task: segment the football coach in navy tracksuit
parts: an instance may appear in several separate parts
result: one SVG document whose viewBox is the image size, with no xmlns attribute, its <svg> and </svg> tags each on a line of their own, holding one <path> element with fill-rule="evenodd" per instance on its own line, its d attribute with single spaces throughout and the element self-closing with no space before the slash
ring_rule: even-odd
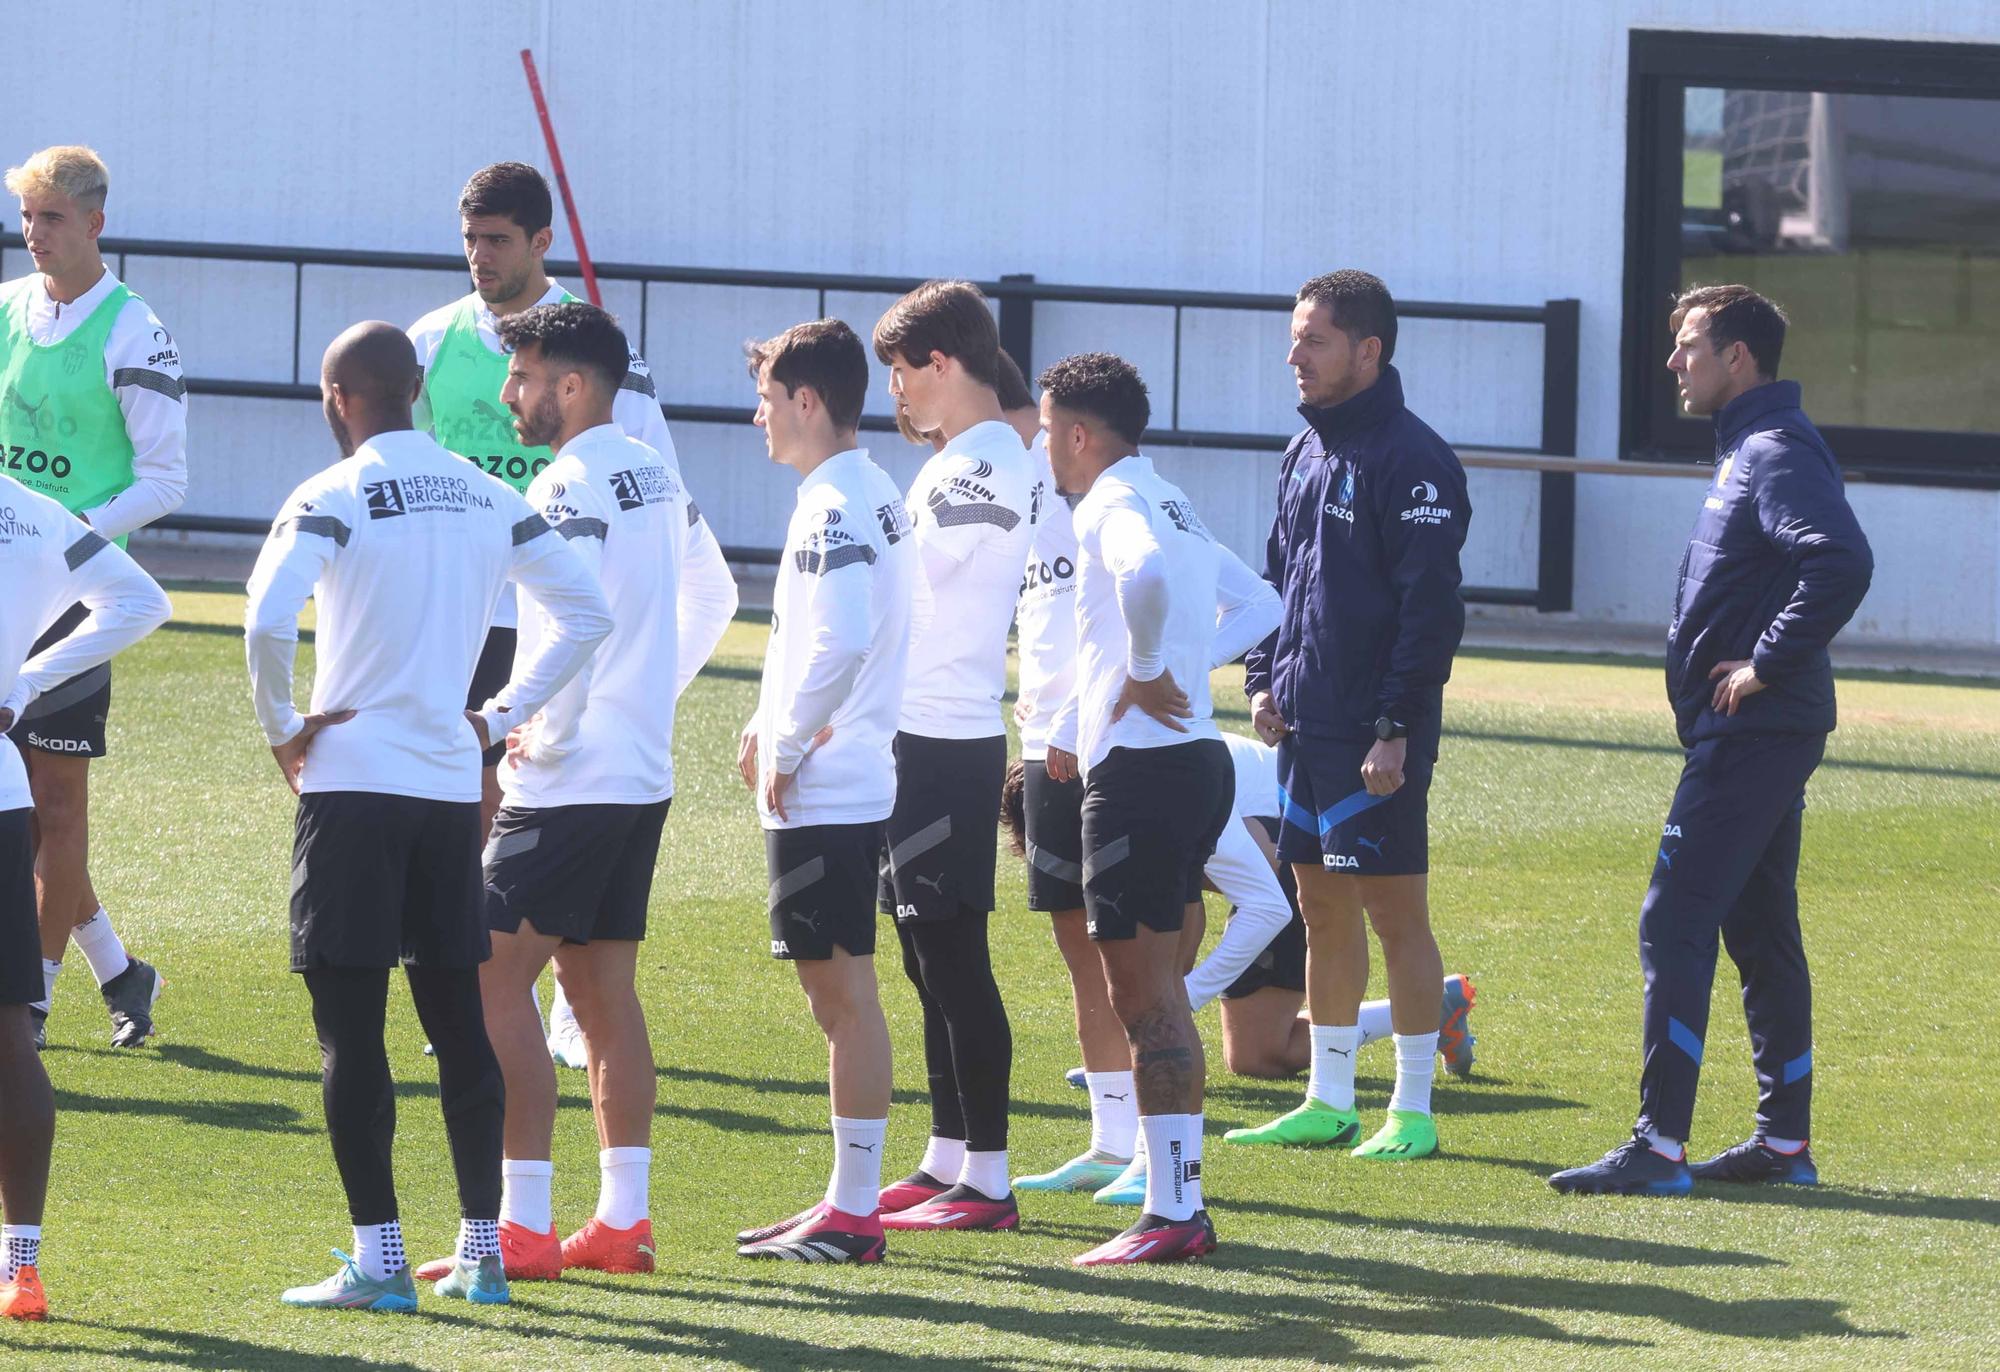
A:
<svg viewBox="0 0 2000 1372">
<path fill-rule="evenodd" d="M 1282 811 L 1278 856 L 1293 867 L 1307 934 L 1306 990 L 1313 1053 L 1305 1103 L 1276 1121 L 1224 1135 L 1233 1144 L 1354 1146 L 1363 1134 L 1353 1086 L 1359 1007 L 1368 977 L 1368 924 L 1383 945 L 1398 1071 L 1384 1125 L 1354 1151 L 1356 1156 L 1394 1162 L 1426 1156 L 1438 1147 L 1430 1096 L 1441 1017 L 1442 960 L 1429 922 L 1427 797 L 1440 746 L 1443 691 L 1464 628 L 1460 557 L 1472 513 L 1462 467 L 1449 445 L 1407 408 L 1393 356 L 1397 324 L 1394 301 L 1383 282 L 1366 272 L 1342 270 L 1309 280 L 1297 294 L 1289 355 L 1307 423 L 1284 458 L 1265 571 L 1285 607 L 1278 632 L 1246 657 L 1246 688 L 1257 733 L 1277 748 Z"/>
<path fill-rule="evenodd" d="M 1695 1181 L 1815 1183 L 1818 1177 L 1808 1146 L 1812 1075 L 1811 992 L 1798 915 L 1797 879 L 1805 789 L 1837 719 L 1828 644 L 1858 608 L 1871 582 L 1873 555 L 1847 501 L 1835 457 L 1802 411 L 1799 384 L 1775 379 L 1787 322 L 1779 307 L 1743 285 L 1698 287 L 1680 296 L 1672 320 L 1676 344 L 1670 362 L 1687 413 L 1715 417 L 1716 467 L 1682 564 L 1667 647 L 1666 680 L 1686 761 L 1661 839 L 1639 926 L 1645 988 L 1641 1109 L 1633 1138 L 1594 1164 L 1555 1174 L 1549 1183 L 1560 1191 L 1684 1195 Z M 1685 1153 L 1705 1041 L 1719 934 L 1738 968 L 1760 1093 L 1752 1138 L 1690 1168 Z"/>
</svg>

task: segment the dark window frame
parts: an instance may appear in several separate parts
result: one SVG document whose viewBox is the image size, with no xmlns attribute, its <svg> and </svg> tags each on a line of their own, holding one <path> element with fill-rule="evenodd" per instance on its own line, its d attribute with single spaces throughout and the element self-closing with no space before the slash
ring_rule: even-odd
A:
<svg viewBox="0 0 2000 1372">
<path fill-rule="evenodd" d="M 1965 98 L 2000 99 L 2000 45 L 1647 30 L 1632 30 L 1629 41 L 1625 288 L 1619 450 L 1629 460 L 1706 462 L 1712 460 L 1713 432 L 1708 422 L 1680 416 L 1661 380 L 1670 346 L 1667 322 L 1680 265 L 1685 90 L 1691 86 Z M 1886 483 L 2000 489 L 2000 433 L 1964 433 L 1829 425 L 1824 433 L 1849 476 Z"/>
</svg>

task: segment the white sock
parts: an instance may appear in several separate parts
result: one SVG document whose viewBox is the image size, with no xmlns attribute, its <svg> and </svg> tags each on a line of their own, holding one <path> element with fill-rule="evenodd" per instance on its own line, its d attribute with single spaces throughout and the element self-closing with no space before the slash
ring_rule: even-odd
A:
<svg viewBox="0 0 2000 1372">
<path fill-rule="evenodd" d="M 1396 1081 L 1389 1108 L 1427 1114 L 1431 1113 L 1431 1090 L 1436 1068 L 1438 1033 L 1433 1031 L 1425 1034 L 1411 1035 L 1393 1034 L 1397 1061 Z"/>
<path fill-rule="evenodd" d="M 1354 1054 L 1360 1043 L 1359 1026 L 1325 1026 L 1313 1023 L 1310 1027 L 1311 1055 L 1307 1098 L 1338 1110 L 1352 1110 L 1355 1102 L 1355 1073 Z"/>
<path fill-rule="evenodd" d="M 1190 1219 L 1201 1206 L 1200 1175 L 1201 1115 L 1195 1114 L 1141 1116 L 1140 1123 L 1146 1136 L 1149 1159 L 1143 1212 L 1176 1221 Z"/>
<path fill-rule="evenodd" d="M 1393 1033 L 1391 1019 L 1391 1005 L 1387 999 L 1363 1003 L 1360 1007 L 1358 1015 L 1359 1045 L 1363 1046 L 1389 1038 Z"/>
<path fill-rule="evenodd" d="M 1684 1156 L 1684 1141 L 1666 1137 L 1655 1129 L 1649 1128 L 1642 1132 L 1642 1136 L 1652 1149 L 1673 1160 L 1681 1160 Z"/>
<path fill-rule="evenodd" d="M 552 1162 L 545 1160 L 524 1160 L 505 1158 L 502 1166 L 503 1186 L 500 1213 L 500 1221 L 518 1225 L 536 1234 L 547 1234 L 552 1228 Z"/>
<path fill-rule="evenodd" d="M 58 960 L 54 961 L 44 958 L 42 964 L 44 983 L 44 997 L 38 1002 L 31 1004 L 31 1008 L 40 1010 L 45 1016 L 51 1011 L 54 986 L 63 964 Z"/>
<path fill-rule="evenodd" d="M 534 1012 L 537 1023 L 541 1022 L 542 1017 L 541 1008 L 541 1002 L 539 982 L 531 983 L 530 990 L 531 1003 L 534 1008 Z"/>
<path fill-rule="evenodd" d="M 499 1255 L 498 1220 L 462 1218 L 456 1252 L 457 1258 L 462 1262 L 477 1263 L 482 1257 Z"/>
<path fill-rule="evenodd" d="M 0 1227 L 0 1259 L 0 1280 L 14 1281 L 20 1267 L 38 1265 L 41 1229 L 39 1225 L 21 1225 L 7 1224 Z"/>
<path fill-rule="evenodd" d="M 966 1150 L 966 1141 L 931 1135 L 918 1170 L 948 1186 L 959 1176 L 963 1169 Z"/>
<path fill-rule="evenodd" d="M 384 1223 L 354 1227 L 354 1262 L 363 1275 L 373 1280 L 383 1280 L 408 1266 L 399 1219 L 392 1219 Z"/>
<path fill-rule="evenodd" d="M 1091 1150 L 1099 1155 L 1128 1160 L 1132 1156 L 1138 1127 L 1138 1118 L 1134 1075 L 1131 1071 L 1109 1072 L 1085 1072 L 1092 1121 Z"/>
<path fill-rule="evenodd" d="M 1796 1153 L 1806 1146 L 1808 1140 L 1783 1139 L 1766 1135 L 1763 1140 L 1765 1146 L 1778 1153 L 1788 1155 Z"/>
<path fill-rule="evenodd" d="M 102 905 L 95 913 L 72 930 L 71 938 L 84 955 L 100 987 L 129 968 L 130 958 Z"/>
<path fill-rule="evenodd" d="M 835 1153 L 834 1164 L 825 1199 L 836 1210 L 865 1217 L 874 1215 L 878 1209 L 881 1186 L 881 1151 L 886 1132 L 886 1119 L 853 1119 L 834 1116 L 832 1120 Z"/>
<path fill-rule="evenodd" d="M 615 1147 L 600 1150 L 600 1194 L 594 1218 L 614 1229 L 628 1229 L 650 1216 L 649 1191 L 651 1149 L 647 1147 Z"/>
<path fill-rule="evenodd" d="M 962 1168 L 956 1179 L 958 1184 L 970 1187 L 989 1199 L 1002 1200 L 1011 1193 L 1006 1150 L 984 1151 L 967 1149 Z"/>
</svg>

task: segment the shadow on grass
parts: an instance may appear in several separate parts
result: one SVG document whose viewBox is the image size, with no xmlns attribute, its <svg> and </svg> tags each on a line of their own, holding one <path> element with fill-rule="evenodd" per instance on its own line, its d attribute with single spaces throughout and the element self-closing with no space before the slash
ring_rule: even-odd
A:
<svg viewBox="0 0 2000 1372">
<path fill-rule="evenodd" d="M 1814 1186 L 1697 1185 L 1692 1198 L 1658 1201 L 1664 1205 L 1702 1203 L 1771 1206 L 1802 1210 L 1837 1210 L 1875 1215 L 1895 1219 L 1936 1219 L 2000 1227 L 2000 1200 L 1983 1197 L 1893 1191 L 1822 1184 Z M 1583 1157 L 1557 1162 L 1474 1154 L 1456 1154 L 1458 1161 L 1508 1168 L 1543 1178 L 1558 1170 L 1590 1161 Z"/>
<path fill-rule="evenodd" d="M 907 1339 L 892 1333 L 879 1342 L 838 1345 L 680 1319 L 635 1317 L 594 1310 L 558 1325 L 515 1323 L 504 1332 L 524 1342 L 595 1348 L 661 1360 L 676 1357 L 698 1360 L 702 1366 L 778 1369 L 810 1368 L 836 1372 L 864 1369 L 943 1369 L 947 1372 L 1031 1372 L 1075 1366 L 1069 1358 L 1059 1361 L 1007 1354 L 959 1355 L 899 1351 L 892 1346 Z M 921 1318 L 905 1314 L 910 1300 L 899 1293 L 857 1292 L 866 1316 L 873 1318 Z M 491 1334 L 495 1326 L 473 1316 L 433 1315 L 435 1321 Z M 693 1299 L 686 1292 L 646 1290 L 640 1294 L 683 1300 Z M 1402 1363 L 1372 1363 L 1362 1360 L 1347 1365 L 1406 1366 Z M 732 1306 L 742 1304 L 732 1292 L 721 1299 Z M 862 1338 L 872 1331 L 862 1324 L 853 1332 Z M 1190 1351 L 1185 1338 L 1174 1351 Z M 520 1350 L 535 1365 L 530 1348 Z M 1049 1317 L 1061 1321 L 1061 1312 L 1050 1311 Z"/>
<path fill-rule="evenodd" d="M 111 1098 L 95 1096 L 64 1088 L 54 1090 L 58 1114 L 110 1114 L 172 1119 L 187 1125 L 262 1133 L 307 1134 L 319 1132 L 318 1120 L 308 1121 L 294 1108 L 273 1102 L 217 1100 L 164 1100 L 128 1097 Z"/>
<path fill-rule="evenodd" d="M 1790 1298 L 1719 1299 L 1661 1284 L 1619 1279 L 1597 1280 L 1492 1272 L 1470 1277 L 1386 1259 L 1375 1246 L 1347 1255 L 1230 1242 L 1225 1221 L 1222 1244 L 1203 1266 L 1293 1282 L 1285 1291 L 1247 1293 L 1238 1282 L 1222 1290 L 1128 1272 L 1100 1273 L 1010 1262 L 933 1261 L 989 1288 L 1010 1282 L 1060 1296 L 1059 1306 L 1088 1295 L 1125 1295 L 1184 1318 L 1192 1310 L 1243 1323 L 1256 1334 L 1258 1352 L 1283 1353 L 1282 1347 L 1266 1348 L 1266 1330 L 1295 1322 L 1307 1330 L 1350 1329 L 1397 1336 L 1466 1339 L 1524 1339 L 1581 1347 L 1647 1346 L 1646 1340 L 1571 1332 L 1549 1318 L 1558 1314 L 1656 1319 L 1693 1332 L 1777 1343 L 1813 1338 L 1907 1338 L 1903 1331 L 1863 1329 L 1854 1325 L 1836 1300 Z"/>
<path fill-rule="evenodd" d="M 113 1356 L 120 1362 L 204 1369 L 261 1369 L 289 1367 L 327 1369 L 331 1372 L 425 1372 L 419 1364 L 373 1357 L 288 1349 L 237 1339 L 143 1326 L 64 1320 L 64 1324 L 100 1329 L 121 1340 L 113 1355 L 102 1347 L 89 1347 L 72 1343 L 48 1343 L 36 1345 L 36 1353 L 71 1356 L 97 1361 Z M 133 1340 L 164 1344 L 165 1348 L 134 1347 Z M 44 1365 L 61 1366 L 65 1363 L 55 1360 Z"/>
<path fill-rule="evenodd" d="M 1381 1216 L 1235 1197 L 1224 1193 L 1214 1199 L 1216 1211 L 1225 1216 L 1239 1213 L 1349 1226 L 1379 1234 L 1386 1230 L 1500 1244 L 1565 1257 L 1611 1262 L 1635 1262 L 1657 1267 L 1744 1267 L 1785 1266 L 1781 1260 L 1762 1254 L 1599 1235 L 1548 1228 Z"/>
<path fill-rule="evenodd" d="M 1433 1287 L 1418 1306 L 1384 1304 L 1365 1277 L 1355 1279 L 1352 1293 L 1336 1291 L 1331 1282 L 1296 1281 L 1282 1290 L 1246 1291 L 1241 1282 L 1212 1283 L 1202 1271 L 1135 1268 L 1097 1272 L 991 1256 L 975 1261 L 918 1259 L 915 1265 L 958 1277 L 979 1294 L 967 1297 L 801 1286 L 795 1281 L 743 1279 L 724 1297 L 730 1305 L 768 1308 L 775 1313 L 833 1313 L 845 1320 L 896 1318 L 934 1329 L 962 1328 L 967 1341 L 986 1333 L 1029 1336 L 1068 1346 L 1095 1364 L 1145 1366 L 1170 1356 L 1198 1353 L 1227 1357 L 1252 1350 L 1260 1360 L 1301 1359 L 1346 1366 L 1410 1367 L 1415 1361 L 1364 1348 L 1355 1335 L 1443 1337 L 1475 1341 L 1502 1338 L 1580 1350 L 1643 1347 L 1644 1341 L 1569 1331 L 1536 1311 L 1482 1299 L 1446 1298 L 1446 1279 L 1425 1272 Z M 1240 1249 L 1235 1262 L 1224 1261 L 1224 1248 L 1201 1266 L 1247 1270 Z M 1009 1287 L 1033 1300 L 1035 1305 L 1011 1303 Z M 1301 1261 L 1330 1261 L 1318 1255 L 1297 1255 Z M 1365 1270 L 1371 1262 L 1354 1258 L 1351 1266 Z M 1452 1278 L 1450 1290 L 1464 1290 L 1464 1283 Z M 908 1248 L 896 1250 L 892 1261 L 901 1261 Z"/>
</svg>

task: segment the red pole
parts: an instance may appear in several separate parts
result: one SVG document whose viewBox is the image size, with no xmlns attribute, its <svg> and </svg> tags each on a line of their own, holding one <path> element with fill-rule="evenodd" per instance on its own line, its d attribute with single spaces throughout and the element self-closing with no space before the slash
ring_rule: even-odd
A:
<svg viewBox="0 0 2000 1372">
<path fill-rule="evenodd" d="M 575 246 L 586 292 L 591 303 L 601 307 L 602 301 L 594 269 L 586 244 L 545 98 L 531 51 L 523 48 L 520 55 L 550 157 L 557 185 L 565 210 L 573 242 Z"/>
</svg>

